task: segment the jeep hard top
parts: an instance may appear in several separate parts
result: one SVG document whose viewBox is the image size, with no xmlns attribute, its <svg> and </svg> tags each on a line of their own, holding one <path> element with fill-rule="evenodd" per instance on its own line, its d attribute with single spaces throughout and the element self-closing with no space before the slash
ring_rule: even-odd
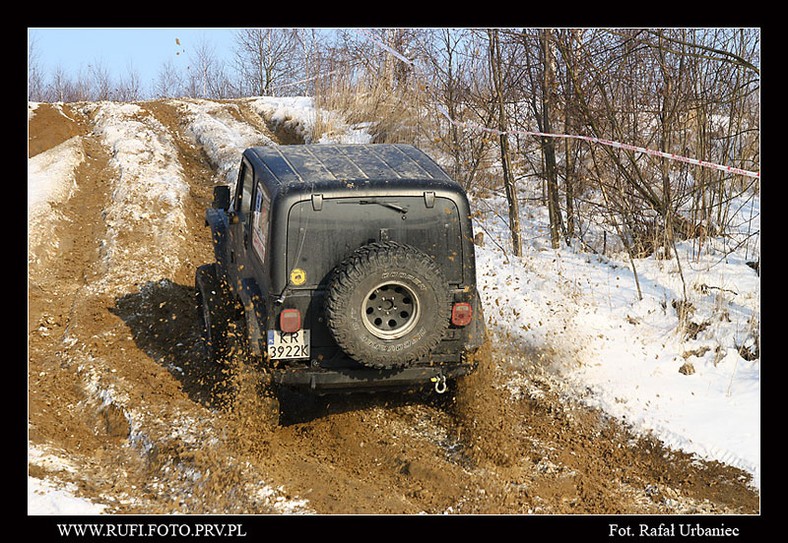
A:
<svg viewBox="0 0 788 543">
<path fill-rule="evenodd" d="M 241 351 L 271 377 L 274 385 L 306 388 L 320 393 L 361 389 L 434 386 L 441 393 L 447 382 L 475 369 L 467 355 L 482 345 L 484 324 L 477 291 L 473 237 L 468 200 L 461 186 L 423 152 L 412 146 L 384 144 L 354 145 L 319 144 L 254 147 L 243 151 L 236 185 L 215 187 L 213 207 L 206 211 L 206 223 L 211 229 L 216 262 L 197 268 L 196 283 L 206 348 L 218 362 Z"/>
</svg>

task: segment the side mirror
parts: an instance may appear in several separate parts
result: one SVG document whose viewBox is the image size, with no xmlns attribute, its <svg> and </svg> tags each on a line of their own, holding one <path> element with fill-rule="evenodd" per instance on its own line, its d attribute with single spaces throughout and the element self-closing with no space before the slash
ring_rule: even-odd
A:
<svg viewBox="0 0 788 543">
<path fill-rule="evenodd" d="M 223 185 L 214 187 L 213 196 L 213 208 L 218 209 L 222 209 L 226 210 L 229 208 L 231 199 L 230 196 L 230 187 Z"/>
</svg>

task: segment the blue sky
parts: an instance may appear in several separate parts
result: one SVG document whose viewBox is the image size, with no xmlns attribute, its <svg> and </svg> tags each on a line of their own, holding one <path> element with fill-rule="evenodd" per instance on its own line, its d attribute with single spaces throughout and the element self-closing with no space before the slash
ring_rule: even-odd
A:
<svg viewBox="0 0 788 543">
<path fill-rule="evenodd" d="M 116 78 L 122 76 L 130 66 L 138 73 L 143 84 L 147 85 L 156 79 L 158 72 L 167 60 L 171 60 L 176 67 L 184 67 L 187 62 L 187 53 L 203 43 L 211 45 L 219 58 L 228 58 L 232 53 L 234 30 L 225 28 L 28 28 L 28 39 L 32 42 L 42 68 L 48 73 L 61 66 L 68 75 L 75 75 L 80 69 L 87 70 L 93 63 L 99 63 Z"/>
</svg>

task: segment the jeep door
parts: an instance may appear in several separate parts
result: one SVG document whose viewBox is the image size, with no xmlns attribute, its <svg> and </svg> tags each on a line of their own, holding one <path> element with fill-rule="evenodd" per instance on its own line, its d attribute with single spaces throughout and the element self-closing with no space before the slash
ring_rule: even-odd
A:
<svg viewBox="0 0 788 543">
<path fill-rule="evenodd" d="M 249 265 L 248 250 L 250 238 L 250 226 L 252 215 L 252 196 L 254 185 L 254 172 L 251 165 L 244 159 L 242 161 L 233 202 L 233 212 L 231 216 L 229 228 L 229 269 L 230 279 L 237 291 L 244 278 L 250 274 L 251 269 Z"/>
</svg>

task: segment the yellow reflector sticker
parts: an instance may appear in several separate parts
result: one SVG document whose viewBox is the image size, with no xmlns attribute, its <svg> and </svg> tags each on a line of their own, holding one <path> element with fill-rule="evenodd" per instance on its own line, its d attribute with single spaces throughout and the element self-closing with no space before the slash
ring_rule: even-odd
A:
<svg viewBox="0 0 788 543">
<path fill-rule="evenodd" d="M 306 272 L 302 269 L 296 268 L 291 271 L 290 276 L 290 281 L 293 285 L 300 286 L 306 282 Z"/>
</svg>

